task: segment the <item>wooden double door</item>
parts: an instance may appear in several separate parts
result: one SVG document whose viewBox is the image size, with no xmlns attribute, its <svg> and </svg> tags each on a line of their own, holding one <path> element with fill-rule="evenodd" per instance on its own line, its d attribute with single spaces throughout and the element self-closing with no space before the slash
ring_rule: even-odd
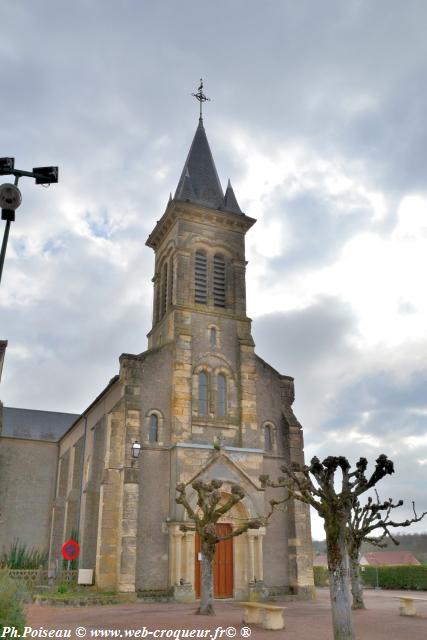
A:
<svg viewBox="0 0 427 640">
<path fill-rule="evenodd" d="M 216 546 L 216 550 L 214 560 L 213 577 L 214 575 L 214 598 L 233 598 L 233 538 L 219 542 Z M 199 559 L 201 550 L 200 537 L 196 533 L 195 540 L 195 587 L 196 597 L 200 597 L 201 571 L 201 562 Z M 232 528 L 230 524 L 217 524 L 216 527 L 217 534 L 221 536 L 227 535 L 232 532 Z"/>
</svg>

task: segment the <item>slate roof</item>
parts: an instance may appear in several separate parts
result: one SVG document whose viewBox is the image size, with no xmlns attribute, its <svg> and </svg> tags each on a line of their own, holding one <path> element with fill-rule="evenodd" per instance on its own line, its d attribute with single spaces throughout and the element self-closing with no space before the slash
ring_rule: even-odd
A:
<svg viewBox="0 0 427 640">
<path fill-rule="evenodd" d="M 41 441 L 56 442 L 60 439 L 79 416 L 79 414 L 74 414 L 48 411 L 3 407 L 3 413 L 2 428 L 0 436 Z"/>
<path fill-rule="evenodd" d="M 216 209 L 220 209 L 242 214 L 230 183 L 224 196 L 204 127 L 201 117 L 187 157 L 175 194 L 175 200 L 187 201 Z"/>
<path fill-rule="evenodd" d="M 386 551 L 382 552 L 368 552 L 363 554 L 362 561 L 364 558 L 369 565 L 419 565 L 420 563 L 411 552 L 405 551 Z"/>
</svg>

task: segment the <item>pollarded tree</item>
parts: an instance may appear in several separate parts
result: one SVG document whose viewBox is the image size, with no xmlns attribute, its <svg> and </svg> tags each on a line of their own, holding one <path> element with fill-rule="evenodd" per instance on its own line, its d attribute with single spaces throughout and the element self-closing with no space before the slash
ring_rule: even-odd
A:
<svg viewBox="0 0 427 640">
<path fill-rule="evenodd" d="M 181 483 L 177 485 L 176 489 L 179 495 L 176 499 L 177 503 L 183 506 L 189 518 L 193 521 L 195 531 L 200 535 L 202 558 L 201 597 L 199 608 L 196 613 L 203 615 L 214 615 L 213 578 L 213 563 L 217 542 L 241 535 L 249 529 L 257 529 L 266 524 L 271 512 L 266 518 L 255 518 L 247 520 L 228 535 L 220 536 L 216 534 L 216 525 L 220 518 L 230 510 L 246 496 L 243 490 L 238 484 L 231 484 L 231 493 L 223 503 L 220 490 L 223 484 L 220 480 L 213 479 L 209 483 L 198 480 L 194 481 L 191 486 L 197 494 L 197 509 L 191 506 L 186 493 L 188 485 Z M 182 525 L 181 530 L 188 531 L 191 527 Z"/>
<path fill-rule="evenodd" d="M 353 508 L 359 496 L 376 485 L 383 477 L 394 472 L 393 462 L 384 455 L 380 455 L 377 459 L 374 471 L 369 478 L 366 476 L 367 462 L 366 458 L 360 458 L 354 471 L 350 471 L 351 465 L 345 457 L 328 456 L 322 463 L 317 457 L 312 458 L 310 465 L 301 466 L 295 463 L 291 466 L 283 465 L 280 470 L 286 475 L 273 482 L 266 476 L 261 476 L 260 480 L 264 486 L 279 487 L 286 487 L 290 497 L 311 505 L 323 519 L 326 537 L 333 628 L 335 640 L 354 640 L 354 633 L 352 620 L 350 594 L 348 587 L 348 559 L 346 547 L 347 530 Z M 342 474 L 341 484 L 335 474 L 339 469 Z M 339 490 L 335 487 L 340 484 Z"/>
<path fill-rule="evenodd" d="M 414 517 L 403 521 L 394 521 L 390 519 L 392 510 L 403 505 L 403 500 L 394 503 L 391 498 L 381 503 L 377 492 L 375 491 L 376 501 L 370 496 L 366 504 L 362 506 L 357 499 L 354 504 L 347 530 L 347 547 L 349 558 L 352 596 L 353 600 L 352 609 L 364 609 L 363 591 L 361 583 L 360 564 L 360 555 L 362 543 L 366 541 L 378 547 L 384 547 L 388 544 L 384 541 L 388 537 L 395 545 L 400 544 L 393 536 L 390 529 L 398 527 L 407 527 L 414 523 L 421 521 L 427 512 L 417 515 L 414 502 L 412 503 L 413 507 Z M 376 531 L 380 535 L 375 535 Z"/>
</svg>

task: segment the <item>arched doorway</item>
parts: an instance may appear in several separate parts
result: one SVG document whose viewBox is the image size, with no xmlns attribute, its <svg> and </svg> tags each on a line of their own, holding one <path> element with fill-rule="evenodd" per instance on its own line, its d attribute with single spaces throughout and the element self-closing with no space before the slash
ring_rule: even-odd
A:
<svg viewBox="0 0 427 640">
<path fill-rule="evenodd" d="M 229 598 L 233 597 L 234 581 L 234 574 L 233 567 L 234 563 L 233 544 L 233 538 L 220 541 L 216 546 L 213 571 L 214 579 L 214 598 Z M 200 598 L 201 568 L 201 557 L 200 559 L 201 549 L 200 538 L 197 533 L 195 536 L 195 589 L 196 597 Z M 226 523 L 216 524 L 216 529 L 217 535 L 223 536 L 228 535 L 232 532 L 232 528 L 231 524 Z"/>
</svg>

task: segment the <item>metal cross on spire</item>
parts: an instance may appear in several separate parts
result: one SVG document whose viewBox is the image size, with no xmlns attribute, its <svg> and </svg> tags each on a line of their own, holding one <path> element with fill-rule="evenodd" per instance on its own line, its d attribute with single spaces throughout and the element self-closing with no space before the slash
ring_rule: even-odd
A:
<svg viewBox="0 0 427 640">
<path fill-rule="evenodd" d="M 191 95 L 197 99 L 199 101 L 200 105 L 200 115 L 199 117 L 201 121 L 202 117 L 202 104 L 207 101 L 210 101 L 210 97 L 209 99 L 203 92 L 203 82 L 202 77 L 200 80 L 200 84 L 198 88 L 198 92 L 196 93 L 192 93 Z"/>
</svg>

